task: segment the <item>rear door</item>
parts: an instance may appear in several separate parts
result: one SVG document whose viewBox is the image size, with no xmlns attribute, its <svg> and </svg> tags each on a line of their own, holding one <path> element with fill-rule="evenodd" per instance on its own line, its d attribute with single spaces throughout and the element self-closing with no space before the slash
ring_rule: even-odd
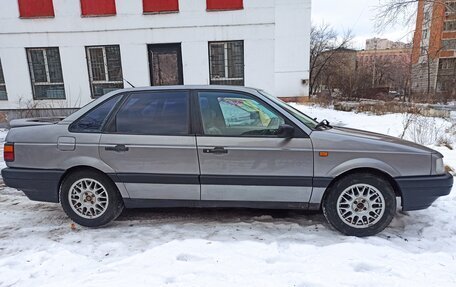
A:
<svg viewBox="0 0 456 287">
<path fill-rule="evenodd" d="M 188 91 L 179 90 L 175 91 L 150 91 L 136 92 L 127 96 L 115 115 L 111 118 L 105 131 L 101 137 L 99 150 L 102 160 L 116 171 L 116 179 L 124 184 L 131 198 L 136 199 L 161 199 L 200 200 L 199 170 L 195 136 L 190 135 L 190 120 L 189 95 Z"/>
<path fill-rule="evenodd" d="M 197 136 L 197 143 L 201 174 L 201 200 L 227 201 L 305 203 L 309 202 L 312 190 L 313 160 L 312 145 L 309 137 L 295 126 L 295 136 L 291 139 L 287 139 L 277 136 L 277 132 L 281 124 L 292 124 L 289 120 L 272 107 L 255 96 L 242 93 L 211 90 L 198 92 L 197 100 L 201 116 L 202 135 Z"/>
</svg>

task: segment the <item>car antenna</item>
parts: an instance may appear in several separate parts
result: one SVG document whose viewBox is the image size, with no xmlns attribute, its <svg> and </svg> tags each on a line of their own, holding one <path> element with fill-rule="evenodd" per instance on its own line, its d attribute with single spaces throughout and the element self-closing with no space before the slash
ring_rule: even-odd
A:
<svg viewBox="0 0 456 287">
<path fill-rule="evenodd" d="M 124 78 L 122 79 L 127 83 L 133 88 L 134 88 L 136 87 L 129 82 L 129 81 Z"/>
</svg>

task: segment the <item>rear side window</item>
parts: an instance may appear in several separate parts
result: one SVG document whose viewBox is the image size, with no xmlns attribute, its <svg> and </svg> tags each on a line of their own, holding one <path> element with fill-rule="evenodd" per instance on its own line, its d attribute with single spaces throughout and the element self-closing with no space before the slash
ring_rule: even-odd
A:
<svg viewBox="0 0 456 287">
<path fill-rule="evenodd" d="M 110 113 L 120 99 L 122 95 L 117 95 L 107 100 L 90 111 L 75 122 L 70 126 L 70 132 L 83 132 L 92 133 L 101 132 L 102 129 Z"/>
<path fill-rule="evenodd" d="M 188 92 L 184 91 L 168 92 L 143 92 L 130 95 L 123 105 L 117 113 L 109 130 L 114 133 L 127 134 L 154 135 L 189 135 L 189 101 Z"/>
</svg>

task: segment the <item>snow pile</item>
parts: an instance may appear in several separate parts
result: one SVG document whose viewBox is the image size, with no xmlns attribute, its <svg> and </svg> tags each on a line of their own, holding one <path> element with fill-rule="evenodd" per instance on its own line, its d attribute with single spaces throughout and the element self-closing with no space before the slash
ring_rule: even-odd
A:
<svg viewBox="0 0 456 287">
<path fill-rule="evenodd" d="M 0 286 L 164 286 L 410 286 L 456 286 L 456 192 L 439 200 L 429 209 L 406 214 L 399 212 L 389 228 L 377 236 L 363 239 L 343 236 L 331 230 L 321 214 L 308 214 L 298 211 L 274 211 L 234 209 L 226 210 L 215 209 L 129 210 L 109 227 L 100 229 L 72 228 L 71 222 L 58 205 L 33 202 L 24 197 L 21 192 L 3 186 L 0 190 Z M 356 128 L 397 135 L 403 118 L 396 114 L 382 117 L 347 113 L 318 108 L 298 107 L 310 115 Z M 450 162 L 456 166 L 456 153 L 445 148 L 439 148 Z"/>
</svg>

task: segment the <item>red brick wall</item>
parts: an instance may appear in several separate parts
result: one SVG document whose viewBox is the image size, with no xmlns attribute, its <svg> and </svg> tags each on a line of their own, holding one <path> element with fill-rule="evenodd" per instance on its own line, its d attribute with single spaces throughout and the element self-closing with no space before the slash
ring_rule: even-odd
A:
<svg viewBox="0 0 456 287">
<path fill-rule="evenodd" d="M 416 29 L 414 34 L 413 45 L 412 58 L 412 62 L 413 64 L 417 64 L 419 60 L 420 54 L 420 46 L 422 38 L 422 27 L 424 19 L 424 4 L 425 4 L 423 0 L 419 0 L 418 7 L 417 19 L 416 24 Z"/>
</svg>

